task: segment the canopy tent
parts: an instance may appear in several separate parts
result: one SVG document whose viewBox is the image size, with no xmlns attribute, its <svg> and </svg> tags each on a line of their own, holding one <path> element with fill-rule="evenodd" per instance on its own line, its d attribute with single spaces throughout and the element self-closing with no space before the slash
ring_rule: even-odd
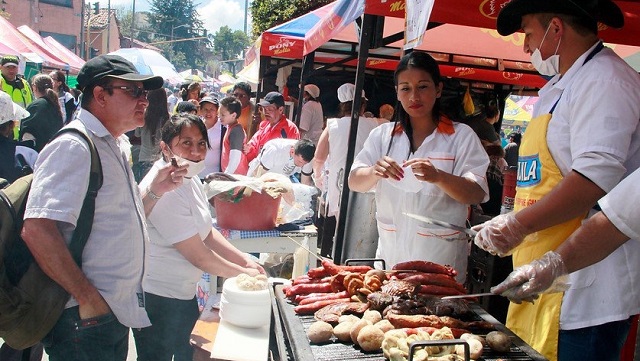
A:
<svg viewBox="0 0 640 361">
<path fill-rule="evenodd" d="M 52 37 L 48 36 L 42 39 L 51 49 L 55 49 L 62 58 L 61 59 L 65 61 L 75 68 L 81 69 L 84 64 L 85 64 L 85 60 L 81 58 L 65 46 Z"/>
<path fill-rule="evenodd" d="M 21 54 L 12 48 L 6 45 L 2 42 L 0 42 L 0 55 L 4 56 L 5 55 L 15 55 L 17 56 Z"/>
<path fill-rule="evenodd" d="M 122 48 L 110 53 L 113 55 L 118 55 L 128 60 L 133 64 L 140 74 L 161 76 L 167 82 L 175 85 L 179 84 L 183 81 L 183 77 L 178 73 L 173 65 L 161 54 L 153 50 L 141 48 Z"/>
<path fill-rule="evenodd" d="M 0 16 L 0 43 L 1 43 L 13 49 L 26 57 L 28 53 L 35 53 L 38 57 L 42 59 L 42 66 L 55 69 L 69 70 L 69 65 L 59 59 L 48 50 L 40 46 L 25 36 L 19 31 L 7 20 Z"/>
<path fill-rule="evenodd" d="M 495 28 L 495 23 L 499 10 L 510 0 L 436 0 L 430 18 L 430 22 L 456 24 L 485 28 Z M 610 28 L 600 24 L 599 34 L 605 41 L 613 43 L 640 46 L 640 1 L 636 0 L 613 0 L 621 9 L 625 18 L 625 24 L 623 30 Z M 386 0 L 366 0 L 364 12 L 371 15 L 391 16 L 405 18 L 405 0 L 390 1 Z"/>
<path fill-rule="evenodd" d="M 522 38 L 512 37 L 502 37 L 494 30 L 449 24 L 444 24 L 428 30 L 423 44 L 415 49 L 429 52 L 440 62 L 442 75 L 458 78 L 486 82 L 537 87 L 544 85 L 545 80 L 537 74 L 529 62 L 529 58 L 522 50 Z M 358 28 L 351 18 L 361 16 L 364 0 L 358 1 L 337 1 L 264 32 L 247 54 L 246 63 L 248 65 L 259 56 L 288 59 L 300 59 L 314 51 L 314 62 L 325 64 L 335 63 L 355 67 L 357 63 L 357 49 L 359 42 Z M 367 69 L 394 70 L 402 53 L 402 35 L 405 27 L 404 19 L 393 17 L 385 17 L 382 39 L 390 39 L 389 43 L 372 50 L 366 62 Z M 341 10 L 344 14 L 336 15 Z"/>
<path fill-rule="evenodd" d="M 32 29 L 26 25 L 22 25 L 17 28 L 18 31 L 45 52 L 46 54 L 67 64 L 67 68 L 64 69 L 67 70 L 71 73 L 77 74 L 82 66 L 74 62 L 69 62 L 66 58 L 65 54 L 61 53 L 59 50 L 48 45 L 40 35 Z"/>
<path fill-rule="evenodd" d="M 314 14 L 309 14 L 296 25 L 293 20 L 263 34 L 255 53 L 260 55 L 284 58 L 304 57 L 303 70 L 312 68 L 305 65 L 306 61 L 324 62 L 324 57 L 338 58 L 337 64 L 356 64 L 356 94 L 362 90 L 365 68 L 393 69 L 400 56 L 404 32 L 405 0 L 392 1 L 384 0 L 339 0 L 320 9 Z M 423 43 L 414 49 L 430 52 L 440 62 L 443 75 L 502 84 L 540 86 L 546 82 L 533 71 L 528 59 L 522 51 L 523 34 L 517 33 L 507 37 L 501 37 L 488 28 L 494 28 L 497 13 L 507 0 L 436 0 Z M 625 31 L 603 28 L 600 34 L 606 41 L 630 45 L 640 45 L 640 40 L 637 36 L 640 31 L 640 0 L 617 0 L 625 15 Z M 349 208 L 349 192 L 343 192 L 334 248 L 334 260 L 340 263 Z M 346 167 L 350 167 L 354 157 L 353 150 L 359 118 L 355 112 L 352 116 Z M 357 55 L 337 55 L 348 46 Z M 313 28 L 305 31 L 300 31 L 303 25 L 313 23 Z M 350 26 L 356 19 L 359 31 Z M 356 98 L 354 108 L 359 109 L 360 99 Z M 502 41 L 502 45 L 492 46 L 494 40 Z M 346 173 L 343 187 L 348 190 Z M 393 17 L 401 18 L 399 23 L 394 23 Z M 400 24 L 397 33 L 391 28 Z M 443 31 L 440 35 L 431 35 Z"/>
</svg>

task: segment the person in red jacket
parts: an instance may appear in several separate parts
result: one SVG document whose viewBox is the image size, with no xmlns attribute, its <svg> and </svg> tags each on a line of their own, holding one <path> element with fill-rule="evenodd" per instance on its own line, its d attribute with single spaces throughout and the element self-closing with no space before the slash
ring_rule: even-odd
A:
<svg viewBox="0 0 640 361">
<path fill-rule="evenodd" d="M 264 99 L 258 104 L 264 120 L 260 124 L 258 130 L 247 143 L 244 148 L 245 153 L 249 162 L 257 156 L 264 145 L 270 140 L 278 138 L 300 139 L 300 134 L 296 125 L 285 117 L 284 112 L 284 98 L 282 94 L 274 91 L 267 94 Z"/>
</svg>

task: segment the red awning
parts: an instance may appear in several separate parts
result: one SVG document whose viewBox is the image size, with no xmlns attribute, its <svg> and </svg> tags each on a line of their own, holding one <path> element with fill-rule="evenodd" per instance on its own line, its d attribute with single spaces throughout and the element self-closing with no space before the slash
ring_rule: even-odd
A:
<svg viewBox="0 0 640 361">
<path fill-rule="evenodd" d="M 85 62 L 85 61 L 69 49 L 50 36 L 48 36 L 42 39 L 51 49 L 55 49 L 60 56 L 62 60 L 66 61 L 70 65 L 72 69 L 78 69 L 78 71 L 81 69 Z M 71 72 L 75 74 L 77 72 Z"/>
<path fill-rule="evenodd" d="M 74 74 L 79 72 L 81 65 L 79 68 L 77 65 L 73 64 L 67 60 L 65 55 L 45 42 L 43 38 L 35 31 L 26 25 L 22 25 L 18 27 L 17 26 L 17 30 L 35 44 L 44 52 L 51 57 L 57 59 L 62 62 L 67 64 L 68 66 L 67 70 Z"/>
<path fill-rule="evenodd" d="M 431 14 L 430 22 L 456 24 L 484 28 L 495 29 L 497 16 L 500 10 L 509 0 L 435 0 L 434 7 Z M 599 35 L 607 42 L 630 45 L 640 46 L 640 0 L 613 0 L 621 9 L 625 18 L 625 26 L 621 29 L 609 28 L 601 24 Z M 364 12 L 369 14 L 405 18 L 405 0 L 366 0 Z"/>
<path fill-rule="evenodd" d="M 1 17 L 0 18 L 0 42 L 17 51 L 22 54 L 34 53 L 43 59 L 43 66 L 55 69 L 67 69 L 68 65 L 26 37 L 19 31 L 7 20 Z"/>
</svg>

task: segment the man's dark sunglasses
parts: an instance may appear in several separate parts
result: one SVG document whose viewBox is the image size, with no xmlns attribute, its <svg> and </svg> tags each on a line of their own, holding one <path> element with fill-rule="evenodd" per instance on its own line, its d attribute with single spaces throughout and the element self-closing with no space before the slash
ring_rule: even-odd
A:
<svg viewBox="0 0 640 361">
<path fill-rule="evenodd" d="M 142 87 L 128 86 L 106 86 L 108 87 L 104 87 L 104 89 L 118 89 L 126 91 L 128 94 L 134 98 L 139 98 L 143 96 L 146 98 L 148 94 L 148 90 L 146 90 Z"/>
</svg>

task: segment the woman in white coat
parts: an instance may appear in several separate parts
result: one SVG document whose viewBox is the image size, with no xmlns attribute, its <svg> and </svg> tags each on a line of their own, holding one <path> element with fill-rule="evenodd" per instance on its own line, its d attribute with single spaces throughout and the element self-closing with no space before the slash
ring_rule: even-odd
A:
<svg viewBox="0 0 640 361">
<path fill-rule="evenodd" d="M 349 181 L 350 190 L 364 192 L 375 187 L 379 239 L 376 257 L 384 259 L 388 267 L 400 262 L 412 260 L 423 260 L 450 265 L 458 271 L 457 281 L 464 282 L 467 264 L 468 244 L 465 237 L 459 232 L 425 224 L 403 215 L 403 212 L 418 214 L 464 227 L 468 211 L 468 205 L 480 203 L 488 199 L 488 188 L 485 176 L 489 160 L 476 134 L 466 125 L 452 122 L 439 112 L 439 100 L 443 87 L 438 66 L 432 56 L 422 52 L 412 52 L 401 59 L 394 76 L 398 102 L 394 122 L 381 125 L 372 131 L 352 166 Z"/>
</svg>

